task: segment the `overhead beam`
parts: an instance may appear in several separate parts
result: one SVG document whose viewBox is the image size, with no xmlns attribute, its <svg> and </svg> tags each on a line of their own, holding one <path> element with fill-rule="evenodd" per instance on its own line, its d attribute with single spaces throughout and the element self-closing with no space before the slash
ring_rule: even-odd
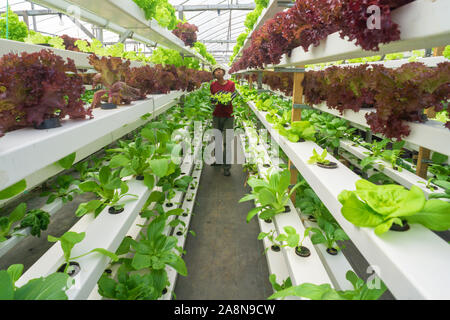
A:
<svg viewBox="0 0 450 320">
<path fill-rule="evenodd" d="M 14 13 L 20 16 L 35 16 L 52 15 L 56 15 L 60 14 L 59 12 L 52 10 L 16 10 L 18 11 L 14 11 Z M 1 14 L 5 13 L 5 11 L 0 11 L 0 15 Z"/>
<path fill-rule="evenodd" d="M 228 4 L 220 5 L 222 4 L 208 5 L 182 5 L 174 6 L 175 10 L 178 11 L 207 11 L 228 10 L 250 10 L 248 11 L 255 10 L 256 6 L 253 2 L 253 4 Z"/>
<path fill-rule="evenodd" d="M 218 39 L 220 40 L 198 40 L 199 42 L 206 43 L 235 43 L 238 41 L 236 40 L 222 40 Z"/>
</svg>

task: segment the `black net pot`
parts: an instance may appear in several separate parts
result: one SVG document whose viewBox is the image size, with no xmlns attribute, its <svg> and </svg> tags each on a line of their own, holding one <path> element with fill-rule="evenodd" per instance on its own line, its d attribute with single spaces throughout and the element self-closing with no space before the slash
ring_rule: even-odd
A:
<svg viewBox="0 0 450 320">
<path fill-rule="evenodd" d="M 69 265 L 67 272 L 67 274 L 71 277 L 75 277 L 81 270 L 81 266 L 76 262 L 70 262 Z M 57 272 L 62 273 L 64 273 L 64 271 L 67 265 L 67 263 L 65 263 L 59 267 L 57 271 Z"/>
<path fill-rule="evenodd" d="M 298 256 L 303 257 L 309 257 L 311 254 L 310 250 L 306 247 L 302 246 L 301 247 L 297 247 L 295 248 L 295 252 Z"/>
<path fill-rule="evenodd" d="M 34 127 L 35 129 L 42 130 L 51 129 L 61 127 L 61 125 L 59 117 L 52 117 L 54 118 L 45 119 L 41 124 L 37 125 L 35 123 Z"/>
</svg>

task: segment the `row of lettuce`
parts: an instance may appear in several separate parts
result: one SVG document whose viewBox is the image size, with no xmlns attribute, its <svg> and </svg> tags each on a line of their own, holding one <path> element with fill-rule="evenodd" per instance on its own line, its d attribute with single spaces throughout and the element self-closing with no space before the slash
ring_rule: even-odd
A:
<svg viewBox="0 0 450 320">
<path fill-rule="evenodd" d="M 199 121 L 204 123 L 212 111 L 209 102 L 209 89 L 207 85 L 201 89 L 186 96 L 183 108 L 173 108 L 166 114 L 133 132 L 131 137 L 127 137 L 105 148 L 102 156 L 94 156 L 73 165 L 74 155 L 68 156 L 63 168 L 73 170 L 48 181 L 49 189 L 40 195 L 47 197 L 47 204 L 59 200 L 66 203 L 75 199 L 79 194 L 90 193 L 95 199 L 80 204 L 75 213 L 78 218 L 91 213 L 95 218 L 106 208 L 119 212 L 129 203 L 135 201 L 136 197 L 129 193 L 128 182 L 138 180 L 152 191 L 139 215 L 147 220 L 138 241 L 127 236 L 115 252 L 110 252 L 102 248 L 96 248 L 77 257 L 72 256 L 72 249 L 85 239 L 85 233 L 67 232 L 60 237 L 48 236 L 48 242 L 59 242 L 64 252 L 65 262 L 58 271 L 47 276 L 31 280 L 21 288 L 14 286 L 24 270 L 24 265 L 12 265 L 6 270 L 0 271 L 0 300 L 8 299 L 21 300 L 63 300 L 68 298 L 66 292 L 74 283 L 75 270 L 72 266 L 81 257 L 94 252 L 106 255 L 111 259 L 113 265 L 120 266 L 115 277 L 111 276 L 111 270 L 107 269 L 98 282 L 99 292 L 104 298 L 123 300 L 155 300 L 161 297 L 170 284 L 166 270 L 169 265 L 183 276 L 187 276 L 187 268 L 181 256 L 184 249 L 177 246 L 178 238 L 164 232 L 168 227 L 186 231 L 179 217 L 190 215 L 173 203 L 173 210 L 163 203 L 171 203 L 176 191 L 187 192 L 188 188 L 197 183 L 192 177 L 182 172 L 179 164 L 174 162 L 174 155 L 181 156 L 182 147 L 179 140 L 172 139 L 174 133 L 180 129 L 193 130 L 190 126 L 186 127 L 189 121 Z M 24 227 L 32 227 L 32 236 L 40 237 L 49 224 L 50 216 L 41 210 L 26 211 L 26 204 L 21 203 L 11 213 L 0 220 L 2 234 L 0 241 L 6 240 Z M 12 189 L 0 192 L 1 198 L 22 192 L 24 186 L 17 185 Z M 168 219 L 171 215 L 176 217 L 169 224 Z M 188 232 L 181 232 L 182 236 L 186 236 Z M 33 220 L 34 224 L 26 221 Z"/>
<path fill-rule="evenodd" d="M 44 120 L 53 118 L 62 119 L 68 117 L 72 119 L 93 119 L 92 109 L 100 105 L 102 99 L 117 105 L 127 105 L 133 101 L 145 99 L 148 94 L 158 94 L 167 93 L 174 90 L 192 91 L 199 88 L 201 84 L 213 80 L 209 72 L 168 65 L 144 66 L 130 69 L 130 61 L 112 57 L 98 57 L 92 54 L 89 59 L 91 64 L 98 73 L 81 74 L 77 69 L 72 59 L 65 60 L 48 49 L 36 53 L 8 54 L 0 58 L 0 137 L 9 131 L 21 128 L 40 125 Z M 85 93 L 85 84 L 96 85 L 102 85 L 103 89 L 95 92 L 91 106 L 85 106 L 82 98 Z"/>
<path fill-rule="evenodd" d="M 152 56 L 146 56 L 139 48 L 139 51 L 126 51 L 124 44 L 119 42 L 113 45 L 108 46 L 104 46 L 100 40 L 94 38 L 90 41 L 71 37 L 67 35 L 57 36 L 46 36 L 39 32 L 33 30 L 29 30 L 26 24 L 19 19 L 18 15 L 9 10 L 8 19 L 8 39 L 33 44 L 48 46 L 53 48 L 78 52 L 91 53 L 101 56 L 107 56 L 118 57 L 135 61 L 140 61 L 146 63 L 163 64 L 161 63 L 172 64 L 179 66 L 184 66 L 197 70 L 201 69 L 201 65 L 198 59 L 190 57 L 182 57 L 176 50 L 163 48 L 159 47 L 154 50 Z M 173 34 L 180 38 L 186 45 L 191 47 L 208 61 L 212 65 L 216 64 L 214 57 L 208 52 L 206 47 L 202 42 L 198 42 L 196 33 L 199 29 L 194 25 L 190 24 L 185 21 L 176 20 L 175 26 L 171 28 Z M 6 38 L 6 12 L 0 19 L 0 38 Z M 170 58 L 164 56 L 169 54 Z"/>
<path fill-rule="evenodd" d="M 293 49 L 301 46 L 306 53 L 312 47 L 318 46 L 322 40 L 334 33 L 339 32 L 340 37 L 349 41 L 353 41 L 364 50 L 373 51 L 379 51 L 379 45 L 399 40 L 401 35 L 400 26 L 392 21 L 392 11 L 397 8 L 415 0 L 377 0 L 355 4 L 353 0 L 340 0 L 331 2 L 326 0 L 297 0 L 291 8 L 276 14 L 273 18 L 268 20 L 257 30 L 252 33 L 250 46 L 244 50 L 242 56 L 232 65 L 231 72 L 252 68 L 262 68 L 268 64 L 278 65 L 284 54 L 290 55 Z M 383 22 L 379 27 L 367 28 L 372 18 L 368 13 L 371 6 L 377 6 L 380 10 L 380 18 Z"/>
<path fill-rule="evenodd" d="M 328 108 L 338 110 L 341 114 L 348 109 L 357 112 L 363 109 L 372 109 L 364 116 L 373 133 L 382 134 L 388 138 L 395 138 L 400 140 L 409 135 L 411 131 L 407 122 L 418 122 L 423 123 L 428 119 L 424 115 L 425 110 L 431 108 L 443 119 L 447 117 L 445 126 L 450 129 L 450 121 L 448 117 L 448 102 L 450 98 L 450 62 L 439 63 L 436 67 L 429 67 L 421 62 L 408 62 L 397 68 L 388 68 L 380 64 L 373 65 L 363 64 L 355 66 L 332 65 L 322 70 L 306 72 L 302 85 L 304 89 L 305 102 L 310 105 L 326 104 Z M 293 92 L 293 75 L 288 73 L 275 73 L 269 72 L 264 74 L 263 82 L 269 85 L 272 90 L 279 90 L 291 96 Z M 256 80 L 256 75 L 245 75 L 246 79 Z"/>
<path fill-rule="evenodd" d="M 266 120 L 281 134 L 292 142 L 313 141 L 325 149 L 321 155 L 315 149 L 308 162 L 311 166 L 319 162 L 326 164 L 327 149 L 344 164 L 356 170 L 346 159 L 339 155 L 339 140 L 348 140 L 372 150 L 360 164 L 364 171 L 355 171 L 365 178 L 356 182 L 355 191 L 343 190 L 338 198 L 342 205 L 341 212 L 344 218 L 356 226 L 372 228 L 379 237 L 390 230 L 408 230 L 409 224 L 420 224 L 434 231 L 447 231 L 450 227 L 450 203 L 446 201 L 450 196 L 450 173 L 447 165 L 448 157 L 435 152 L 430 171 L 433 175 L 429 188 L 433 191 L 433 185 L 442 187 L 446 193 L 432 193 L 427 199 L 423 191 L 417 186 L 412 186 L 409 190 L 397 184 L 381 172 L 368 175 L 368 170 L 372 168 L 376 160 L 385 160 L 398 170 L 411 170 L 411 165 L 406 161 L 409 155 L 404 155 L 404 142 L 395 142 L 389 139 L 367 143 L 358 134 L 357 130 L 351 127 L 346 120 L 314 110 L 302 110 L 302 121 L 291 121 L 292 102 L 272 94 L 258 92 L 247 87 L 238 87 L 243 97 L 238 103 L 236 114 L 239 126 L 256 127 L 257 119 L 247 105 L 247 101 L 254 101 L 258 110 L 266 112 Z M 272 245 L 270 249 L 285 247 L 295 248 L 300 254 L 304 238 L 310 236 L 313 244 L 324 244 L 327 248 L 327 252 L 334 255 L 345 248 L 345 241 L 349 239 L 327 208 L 300 174 L 295 186 L 291 187 L 290 172 L 284 164 L 279 165 L 280 170 L 270 171 L 267 176 L 259 176 L 258 169 L 255 164 L 249 163 L 245 165 L 250 176 L 248 183 L 251 188 L 251 193 L 245 196 L 241 201 L 255 200 L 260 204 L 248 213 L 247 222 L 256 217 L 267 221 L 284 212 L 291 193 L 296 195 L 295 205 L 309 220 L 317 222 L 317 226 L 307 228 L 301 236 L 293 227 L 286 227 L 282 233 L 275 237 L 275 230 L 258 235 L 259 240 L 267 238 Z M 275 292 L 269 299 L 296 296 L 315 300 L 378 299 L 387 289 L 383 282 L 379 288 L 371 288 L 350 269 L 346 274 L 346 278 L 353 284 L 354 290 L 334 290 L 330 284 L 320 285 L 309 283 L 293 286 L 290 278 L 285 279 L 279 284 L 274 273 L 269 277 Z M 286 155 L 281 151 L 282 157 L 287 161 Z"/>
</svg>

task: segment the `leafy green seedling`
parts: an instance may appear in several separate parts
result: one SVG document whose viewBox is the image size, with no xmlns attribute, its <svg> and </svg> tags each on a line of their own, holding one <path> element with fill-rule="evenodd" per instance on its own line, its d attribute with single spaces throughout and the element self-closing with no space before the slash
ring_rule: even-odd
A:
<svg viewBox="0 0 450 320">
<path fill-rule="evenodd" d="M 47 228 L 50 222 L 50 216 L 48 212 L 41 210 L 30 210 L 25 217 L 21 222 L 20 227 L 15 229 L 20 229 L 30 227 L 31 229 L 31 235 L 38 237 L 42 236 L 41 235 L 41 231 L 43 231 L 47 230 Z"/>
<path fill-rule="evenodd" d="M 0 242 L 6 241 L 8 237 L 9 235 L 10 237 L 10 232 L 13 224 L 23 219 L 25 216 L 27 209 L 27 207 L 25 203 L 21 203 L 13 210 L 9 216 L 0 217 Z"/>
<path fill-rule="evenodd" d="M 331 254 L 336 254 L 333 252 L 343 249 L 336 244 L 337 241 L 349 240 L 349 238 L 345 232 L 336 224 L 330 222 L 324 219 L 319 218 L 318 223 L 320 228 L 313 228 L 310 230 L 314 233 L 311 237 L 312 244 L 320 244 L 322 243 L 326 245 L 327 251 Z"/>
<path fill-rule="evenodd" d="M 259 236 L 258 234 L 258 240 L 262 240 L 265 238 L 266 238 L 271 242 L 272 246 L 272 247 L 276 247 L 281 248 L 282 245 L 281 242 L 277 241 L 275 238 L 275 230 L 271 230 L 271 231 L 267 233 L 263 232 L 260 232 Z M 265 255 L 269 249 L 270 248 L 266 248 L 264 252 Z"/>
<path fill-rule="evenodd" d="M 386 290 L 387 288 L 383 282 L 379 279 L 379 288 L 370 286 L 357 276 L 353 271 L 349 270 L 346 274 L 346 279 L 351 282 L 354 288 L 353 290 L 346 290 L 342 291 L 333 289 L 330 284 L 326 284 L 318 285 L 310 283 L 304 283 L 298 286 L 286 288 L 275 293 L 268 298 L 269 300 L 294 296 L 306 298 L 313 300 L 378 300 Z"/>
<path fill-rule="evenodd" d="M 85 192 L 94 192 L 102 199 L 98 200 L 92 200 L 86 203 L 80 204 L 76 212 L 76 216 L 80 217 L 86 214 L 93 212 L 96 218 L 107 205 L 113 207 L 117 210 L 123 208 L 124 204 L 117 204 L 125 196 L 137 197 L 136 195 L 128 194 L 129 187 L 126 182 L 121 180 L 119 170 L 112 172 L 108 166 L 105 166 L 100 169 L 99 174 L 95 176 L 97 181 L 90 180 L 79 184 L 80 189 Z"/>
<path fill-rule="evenodd" d="M 292 287 L 292 282 L 289 276 L 287 279 L 286 279 L 280 284 L 277 283 L 275 274 L 271 274 L 269 277 L 269 280 L 275 292 L 278 292 L 286 289 Z"/>
<path fill-rule="evenodd" d="M 56 199 L 60 198 L 64 204 L 68 202 L 73 200 L 73 196 L 77 194 L 81 194 L 83 192 L 76 186 L 80 184 L 80 181 L 75 179 L 69 175 L 63 175 L 57 177 L 54 185 L 52 185 L 51 190 L 43 192 L 39 195 L 42 197 L 45 196 L 49 196 L 46 203 L 48 204 L 53 203 Z"/>
<path fill-rule="evenodd" d="M 84 254 L 75 257 L 71 257 L 71 253 L 73 248 L 76 244 L 81 242 L 85 237 L 85 232 L 79 233 L 69 231 L 69 232 L 64 233 L 60 238 L 48 235 L 48 242 L 60 242 L 61 247 L 64 253 L 65 266 L 64 273 L 67 273 L 70 266 L 70 262 L 74 260 L 88 255 L 92 253 L 97 252 L 104 255 L 109 257 L 112 261 L 116 262 L 118 259 L 117 255 L 105 249 L 101 248 L 96 248 Z"/>
<path fill-rule="evenodd" d="M 331 162 L 328 160 L 326 160 L 327 155 L 327 151 L 325 148 L 320 156 L 314 148 L 313 150 L 313 154 L 308 161 L 308 164 L 315 164 L 317 163 L 328 164 Z"/>
<path fill-rule="evenodd" d="M 287 234 L 279 234 L 277 238 L 275 239 L 278 241 L 285 242 L 287 243 L 281 246 L 284 247 L 290 247 L 300 251 L 301 250 L 303 246 L 302 245 L 303 242 L 309 234 L 312 228 L 310 227 L 305 229 L 305 230 L 302 238 L 296 231 L 296 229 L 290 226 L 287 226 L 283 228 L 286 233 Z"/>
<path fill-rule="evenodd" d="M 259 213 L 259 217 L 265 220 L 270 219 L 276 215 L 285 211 L 285 207 L 287 204 L 291 195 L 298 188 L 300 184 L 296 184 L 289 192 L 290 179 L 291 175 L 289 170 L 284 170 L 281 172 L 275 172 L 265 179 L 260 179 L 252 177 L 248 180 L 248 184 L 252 187 L 252 193 L 247 195 L 240 199 L 239 203 L 253 200 L 257 200 L 259 206 L 250 211 L 247 216 L 247 223 L 256 215 Z"/>
<path fill-rule="evenodd" d="M 50 274 L 49 276 L 30 280 L 26 284 L 19 288 L 15 286 L 16 281 L 20 278 L 24 269 L 24 265 L 16 264 L 11 266 L 6 270 L 0 270 L 0 300 L 69 300 L 65 292 L 73 283 L 67 274 L 57 273 Z"/>
</svg>

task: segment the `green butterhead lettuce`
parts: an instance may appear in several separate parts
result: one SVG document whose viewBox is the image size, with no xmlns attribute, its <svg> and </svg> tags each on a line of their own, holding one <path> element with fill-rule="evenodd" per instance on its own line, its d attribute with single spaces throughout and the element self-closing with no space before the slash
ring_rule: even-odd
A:
<svg viewBox="0 0 450 320">
<path fill-rule="evenodd" d="M 374 228 L 377 235 L 381 235 L 389 230 L 393 224 L 402 225 L 402 219 L 412 223 L 419 223 L 432 230 L 440 231 L 450 229 L 450 203 L 440 200 L 426 200 L 425 196 L 422 190 L 416 186 L 412 186 L 410 190 L 398 185 L 376 185 L 366 180 L 360 180 L 356 182 L 356 191 L 350 191 L 344 190 L 339 194 L 338 199 L 343 205 L 341 212 L 346 219 L 357 226 Z"/>
</svg>

